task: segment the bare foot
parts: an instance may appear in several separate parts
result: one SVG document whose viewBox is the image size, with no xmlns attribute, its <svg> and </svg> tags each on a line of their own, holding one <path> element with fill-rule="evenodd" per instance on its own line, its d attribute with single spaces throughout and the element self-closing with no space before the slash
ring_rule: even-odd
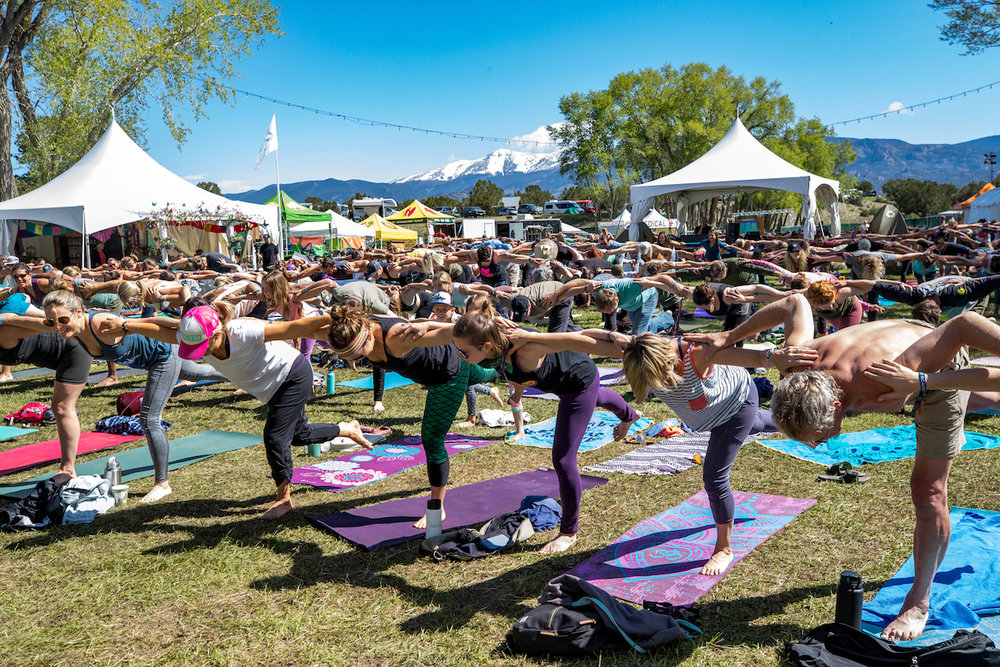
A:
<svg viewBox="0 0 1000 667">
<path fill-rule="evenodd" d="M 928 619 L 928 609 L 923 607 L 913 606 L 902 611 L 881 633 L 882 638 L 892 641 L 909 641 L 915 639 L 921 635 Z"/>
<path fill-rule="evenodd" d="M 156 483 L 148 493 L 140 499 L 140 502 L 145 503 L 152 503 L 157 501 L 172 493 L 172 489 L 167 481 L 160 483 Z"/>
<path fill-rule="evenodd" d="M 109 376 L 94 386 L 100 388 L 103 387 L 111 386 L 118 383 L 118 378 Z"/>
<path fill-rule="evenodd" d="M 196 384 L 196 381 L 186 380 L 179 380 L 175 386 L 175 388 L 192 386 Z"/>
<path fill-rule="evenodd" d="M 54 483 L 59 484 L 65 483 L 76 476 L 75 468 L 67 468 L 61 467 L 51 479 Z"/>
<path fill-rule="evenodd" d="M 731 548 L 726 548 L 721 551 L 714 553 L 701 570 L 700 574 L 708 576 L 715 576 L 724 572 L 733 560 L 733 554 Z"/>
<path fill-rule="evenodd" d="M 373 411 L 377 413 L 382 412 L 386 409 L 384 405 L 381 401 L 375 403 L 373 407 Z"/>
<path fill-rule="evenodd" d="M 12 375 L 0 375 L 0 382 L 6 382 L 11 381 L 14 379 Z"/>
<path fill-rule="evenodd" d="M 263 519 L 272 520 L 282 517 L 287 514 L 293 509 L 292 504 L 290 499 L 283 499 L 275 502 L 262 516 Z"/>
<path fill-rule="evenodd" d="M 470 428 L 476 426 L 476 421 L 474 416 L 470 416 L 466 420 L 458 423 L 457 426 L 459 428 Z"/>
<path fill-rule="evenodd" d="M 426 528 L 426 514 L 413 524 L 414 529 L 421 529 L 421 530 Z M 442 524 L 446 518 L 446 512 L 442 508 L 441 516 Z"/>
<path fill-rule="evenodd" d="M 540 550 L 540 553 L 545 554 L 552 554 L 564 552 L 572 546 L 576 542 L 577 538 L 576 534 L 571 535 L 561 534 L 559 536 L 548 543 Z"/>
<path fill-rule="evenodd" d="M 504 438 L 504 442 L 510 444 L 515 443 L 521 439 L 525 436 L 525 432 L 523 431 L 513 431 L 506 434 Z"/>
<path fill-rule="evenodd" d="M 349 422 L 340 422 L 338 425 L 340 429 L 340 436 L 349 438 L 360 446 L 366 449 L 371 449 L 372 445 L 364 436 L 361 429 L 360 424 L 356 419 Z"/>
<path fill-rule="evenodd" d="M 499 391 L 496 387 L 490 389 L 489 395 L 497 404 L 499 408 L 503 409 L 505 406 L 505 402 L 501 397 Z"/>
<path fill-rule="evenodd" d="M 245 390 L 241 388 L 236 388 L 233 392 L 234 396 L 246 394 Z"/>
<path fill-rule="evenodd" d="M 621 440 L 627 436 L 629 430 L 634 422 L 643 416 L 643 412 L 636 411 L 635 419 L 631 421 L 622 421 L 614 427 L 613 436 L 615 441 Z"/>
</svg>

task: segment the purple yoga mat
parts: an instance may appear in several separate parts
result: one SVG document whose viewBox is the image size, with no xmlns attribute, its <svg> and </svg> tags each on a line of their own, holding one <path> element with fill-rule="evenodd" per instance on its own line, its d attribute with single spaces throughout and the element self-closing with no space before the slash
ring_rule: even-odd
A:
<svg viewBox="0 0 1000 667">
<path fill-rule="evenodd" d="M 307 484 L 336 492 L 372 483 L 404 470 L 427 463 L 420 436 L 411 436 L 394 442 L 378 445 L 369 450 L 363 450 L 343 455 L 337 458 L 294 469 L 291 482 L 295 484 Z M 458 434 L 448 433 L 445 444 L 449 456 L 489 445 L 494 442 Z"/>
<path fill-rule="evenodd" d="M 626 381 L 621 367 L 607 367 L 599 366 L 598 371 L 601 379 L 600 382 L 602 386 L 610 386 Z M 541 398 L 549 400 L 560 400 L 558 395 L 543 392 L 533 387 L 529 387 L 524 391 L 523 396 L 535 398 Z"/>
<path fill-rule="evenodd" d="M 726 575 L 704 576 L 698 572 L 711 556 L 717 535 L 704 488 L 677 506 L 636 525 L 615 542 L 573 568 L 569 572 L 598 586 L 618 598 L 638 603 L 648 600 L 684 606 L 695 602 Z M 813 504 L 816 500 L 734 492 L 735 510 L 735 524 L 732 542 L 735 563 Z"/>
<path fill-rule="evenodd" d="M 559 497 L 558 481 L 554 470 L 541 469 L 449 489 L 445 502 L 447 517 L 443 523 L 444 531 L 485 522 L 498 515 L 518 510 L 524 497 L 532 495 Z M 424 537 L 424 531 L 412 528 L 412 524 L 424 514 L 428 496 L 403 499 L 308 519 L 318 526 L 332 531 L 341 537 L 368 550 L 381 548 Z M 582 474 L 582 486 L 584 490 L 607 483 L 608 479 Z"/>
</svg>

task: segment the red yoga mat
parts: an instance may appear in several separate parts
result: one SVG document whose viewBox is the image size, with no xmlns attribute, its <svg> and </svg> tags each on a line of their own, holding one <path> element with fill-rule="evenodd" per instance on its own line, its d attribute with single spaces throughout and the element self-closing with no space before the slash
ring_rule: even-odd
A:
<svg viewBox="0 0 1000 667">
<path fill-rule="evenodd" d="M 60 460 L 61 456 L 59 441 L 56 439 L 20 447 L 0 453 L 0 476 L 5 475 L 42 464 Z M 79 445 L 77 453 L 82 454 L 116 446 L 120 444 L 134 440 L 143 436 L 126 436 L 114 434 L 97 432 L 85 432 L 80 435 Z"/>
</svg>

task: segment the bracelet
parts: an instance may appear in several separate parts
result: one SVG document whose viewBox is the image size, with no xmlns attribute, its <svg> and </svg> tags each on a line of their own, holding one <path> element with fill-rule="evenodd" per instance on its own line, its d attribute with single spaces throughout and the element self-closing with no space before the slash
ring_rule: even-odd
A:
<svg viewBox="0 0 1000 667">
<path fill-rule="evenodd" d="M 513 402 L 508 401 L 510 402 L 507 403 L 513 408 L 520 408 L 522 404 L 521 401 Z"/>
<path fill-rule="evenodd" d="M 127 334 L 128 330 L 127 320 L 122 319 L 121 324 L 122 332 L 126 334 Z"/>
<path fill-rule="evenodd" d="M 922 411 L 925 395 L 927 391 L 926 380 L 926 373 L 922 372 L 918 372 L 918 379 L 920 387 L 919 392 L 914 402 L 913 416 L 919 415 Z"/>
<path fill-rule="evenodd" d="M 521 412 L 523 408 L 520 404 L 515 405 L 511 406 L 511 409 L 512 413 L 517 413 Z"/>
<path fill-rule="evenodd" d="M 610 331 L 606 331 L 606 336 L 607 342 L 611 343 L 612 342 L 611 333 Z"/>
<path fill-rule="evenodd" d="M 776 348 L 769 348 L 765 353 L 765 358 L 766 362 L 770 362 L 772 354 Z"/>
</svg>

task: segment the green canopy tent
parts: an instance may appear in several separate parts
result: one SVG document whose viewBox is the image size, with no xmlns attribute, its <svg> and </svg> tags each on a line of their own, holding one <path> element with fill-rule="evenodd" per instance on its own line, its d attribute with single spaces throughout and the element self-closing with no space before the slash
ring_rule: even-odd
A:
<svg viewBox="0 0 1000 667">
<path fill-rule="evenodd" d="M 316 211 L 295 201 L 281 190 L 282 203 L 281 210 L 283 220 L 290 226 L 296 224 L 307 222 L 324 221 L 330 221 L 332 216 L 329 211 Z M 276 195 L 264 203 L 266 205 L 277 205 L 278 195 Z"/>
</svg>

